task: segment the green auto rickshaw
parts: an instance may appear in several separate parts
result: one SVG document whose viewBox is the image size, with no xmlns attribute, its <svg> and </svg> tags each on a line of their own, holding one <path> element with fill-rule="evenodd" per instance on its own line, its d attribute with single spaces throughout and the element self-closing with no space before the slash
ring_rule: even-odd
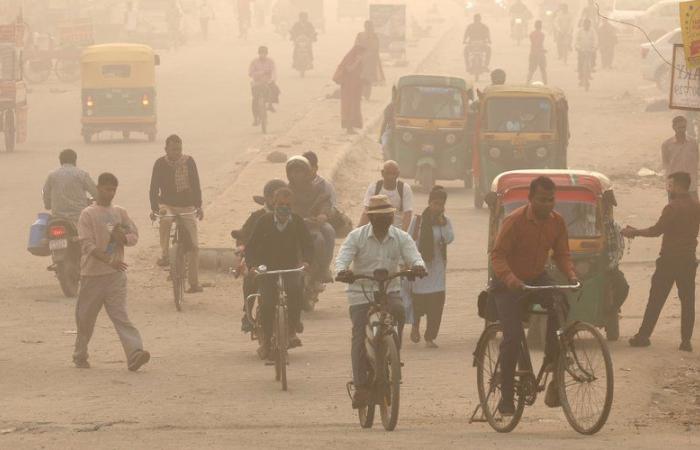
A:
<svg viewBox="0 0 700 450">
<path fill-rule="evenodd" d="M 398 162 L 403 177 L 414 178 L 423 189 L 430 190 L 437 180 L 463 180 L 466 187 L 471 187 L 471 135 L 468 126 L 469 105 L 472 93 L 471 88 L 464 79 L 455 77 L 431 75 L 409 75 L 400 78 L 394 88 L 392 126 L 387 127 L 382 137 L 385 159 L 392 159 Z"/>
</svg>

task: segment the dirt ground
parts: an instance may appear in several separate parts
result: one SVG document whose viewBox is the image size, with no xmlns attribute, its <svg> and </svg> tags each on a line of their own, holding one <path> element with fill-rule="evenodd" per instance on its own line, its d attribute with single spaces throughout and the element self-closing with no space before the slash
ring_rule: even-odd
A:
<svg viewBox="0 0 700 450">
<path fill-rule="evenodd" d="M 606 427 L 595 437 L 581 437 L 570 429 L 560 409 L 547 409 L 541 401 L 526 411 L 521 425 L 510 435 L 498 435 L 485 424 L 467 424 L 478 399 L 471 355 L 484 323 L 476 316 L 476 294 L 485 285 L 487 212 L 473 209 L 470 191 L 448 182 L 448 211 L 458 238 L 449 248 L 448 297 L 437 350 L 405 344 L 400 420 L 396 431 L 361 430 L 344 388 L 350 377 L 349 345 L 350 325 L 342 286 L 330 284 L 315 312 L 305 316 L 304 346 L 291 352 L 290 392 L 282 392 L 271 368 L 258 361 L 252 341 L 240 332 L 240 282 L 225 274 L 203 272 L 202 278 L 213 285 L 200 295 L 187 297 L 183 313 L 176 313 L 165 273 L 156 267 L 157 233 L 148 220 L 147 190 L 153 161 L 162 153 L 162 143 L 110 141 L 86 146 L 79 136 L 79 87 L 70 85 L 48 84 L 32 87 L 30 139 L 13 154 L 0 154 L 0 214 L 7 236 L 0 245 L 0 397 L 0 448 L 422 448 L 463 448 L 468 445 L 489 448 L 697 448 L 700 443 L 700 356 L 678 352 L 680 307 L 675 294 L 670 298 L 648 349 L 631 349 L 625 341 L 639 327 L 659 240 L 634 240 L 622 264 L 632 291 L 622 310 L 621 341 L 610 344 L 614 362 L 615 394 L 612 413 Z M 228 9 L 221 9 L 209 42 L 194 41 L 177 51 L 164 53 L 158 75 L 160 142 L 170 133 L 179 133 L 198 164 L 203 184 L 206 216 L 200 227 L 205 246 L 230 246 L 228 235 L 255 207 L 250 199 L 269 178 L 283 174 L 283 165 L 266 163 L 265 156 L 276 149 L 291 155 L 311 148 L 320 154 L 322 174 L 333 172 L 341 206 L 356 219 L 364 189 L 377 178 L 381 159 L 374 128 L 351 140 L 339 130 L 337 101 L 324 98 L 334 89 L 331 74 L 362 23 L 333 23 L 316 45 L 316 69 L 302 80 L 291 69 L 291 45 L 268 30 L 241 42 L 227 22 L 233 20 Z M 79 152 L 79 164 L 93 175 L 110 170 L 122 180 L 116 202 L 126 207 L 141 229 L 140 245 L 129 253 L 129 312 L 153 358 L 139 373 L 127 372 L 121 346 L 105 313 L 100 318 L 90 347 L 92 370 L 76 370 L 71 365 L 75 300 L 62 297 L 56 280 L 45 269 L 49 261 L 30 256 L 24 248 L 28 225 L 41 207 L 40 190 L 47 172 L 56 166 L 59 149 L 72 146 Z M 573 66 L 555 62 L 550 41 L 550 82 L 564 89 L 570 101 L 572 137 L 569 153 L 572 168 L 594 169 L 610 175 L 616 184 L 618 222 L 644 226 L 653 223 L 666 199 L 661 178 L 638 178 L 639 168 L 660 168 L 660 143 L 671 134 L 671 112 L 644 113 L 647 99 L 658 95 L 654 86 L 640 79 L 638 40 L 621 41 L 614 71 L 598 71 L 588 94 L 577 86 Z M 433 23 L 432 37 L 409 46 L 409 67 L 387 67 L 387 81 L 362 108 L 368 125 L 383 109 L 392 81 L 420 65 L 424 72 L 463 74 L 461 35 L 468 19 L 448 1 L 440 2 L 443 21 Z M 263 137 L 251 126 L 246 67 L 260 42 L 268 43 L 278 66 L 283 103 L 271 118 L 271 133 Z M 504 67 L 511 83 L 525 82 L 527 51 L 510 43 L 505 21 L 485 16 L 495 38 L 492 67 Z M 427 1 L 408 2 L 419 20 L 426 20 Z M 425 195 L 417 194 L 417 211 L 426 205 Z"/>
</svg>

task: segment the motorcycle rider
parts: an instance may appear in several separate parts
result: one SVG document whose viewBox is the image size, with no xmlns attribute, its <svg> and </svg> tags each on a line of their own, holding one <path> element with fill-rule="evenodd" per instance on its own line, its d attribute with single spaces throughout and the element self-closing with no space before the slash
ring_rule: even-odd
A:
<svg viewBox="0 0 700 450">
<path fill-rule="evenodd" d="M 570 14 L 568 4 L 562 3 L 555 15 L 554 20 L 554 38 L 556 42 L 558 51 L 558 59 L 566 63 L 568 58 L 568 54 L 571 49 L 571 44 L 573 32 L 573 16 Z"/>
<path fill-rule="evenodd" d="M 42 195 L 45 208 L 51 211 L 52 216 L 65 218 L 70 220 L 76 227 L 81 213 L 90 204 L 86 194 L 90 195 L 93 199 L 97 197 L 97 189 L 95 184 L 88 173 L 77 167 L 77 153 L 71 149 L 64 149 L 59 155 L 60 167 L 49 174 L 45 182 Z"/>
<path fill-rule="evenodd" d="M 522 24 L 523 30 L 527 30 L 529 21 L 533 16 L 531 12 L 522 0 L 515 0 L 515 2 L 511 5 L 509 13 L 511 20 L 511 33 L 512 37 L 515 37 L 515 31 L 516 19 L 522 20 Z"/>
<path fill-rule="evenodd" d="M 583 26 L 577 33 L 575 46 L 578 54 L 578 69 L 579 85 L 582 86 L 584 85 L 583 73 L 584 65 L 587 59 L 589 62 L 589 70 L 587 76 L 592 79 L 593 65 L 598 46 L 598 36 L 589 19 L 585 19 L 583 22 Z"/>
<path fill-rule="evenodd" d="M 491 45 L 490 30 L 482 21 L 481 14 L 474 14 L 473 23 L 466 28 L 463 40 L 463 44 L 465 45 L 465 62 L 468 70 L 470 69 L 469 64 L 468 49 L 476 47 L 477 48 L 483 48 L 485 53 L 485 58 L 484 65 L 487 70 L 490 63 L 491 55 Z"/>
<path fill-rule="evenodd" d="M 312 23 L 308 19 L 308 13 L 304 12 L 300 12 L 298 21 L 294 24 L 290 30 L 290 40 L 295 43 L 293 57 L 293 68 L 297 70 L 308 70 L 313 68 L 313 48 L 311 43 L 316 42 L 317 38 L 317 33 Z M 307 62 L 303 61 L 302 51 L 307 50 L 301 48 L 299 45 L 299 39 L 304 39 L 308 40 L 308 55 L 309 61 Z"/>
<path fill-rule="evenodd" d="M 293 156 L 287 161 L 286 172 L 290 189 L 294 194 L 291 206 L 293 212 L 303 218 L 311 233 L 314 243 L 314 263 L 310 273 L 317 292 L 322 290 L 321 284 L 332 282 L 332 276 L 329 269 L 333 256 L 335 237 L 335 229 L 327 222 L 332 209 L 332 203 L 331 196 L 322 184 L 314 183 L 315 176 L 308 160 L 302 156 Z"/>
<path fill-rule="evenodd" d="M 258 116 L 257 105 L 261 95 L 265 97 L 267 110 L 274 111 L 271 103 L 276 103 L 273 87 L 276 79 L 276 69 L 274 60 L 268 57 L 268 48 L 265 46 L 260 46 L 258 50 L 258 58 L 253 59 L 250 64 L 249 69 L 249 76 L 251 79 L 252 101 L 252 111 L 254 118 L 253 126 L 259 125 L 260 119 Z"/>
</svg>

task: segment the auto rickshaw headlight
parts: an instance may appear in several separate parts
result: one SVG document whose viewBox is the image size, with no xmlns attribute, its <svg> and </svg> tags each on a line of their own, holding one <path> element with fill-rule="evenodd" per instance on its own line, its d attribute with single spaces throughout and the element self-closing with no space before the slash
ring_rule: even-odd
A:
<svg viewBox="0 0 700 450">
<path fill-rule="evenodd" d="M 456 142 L 457 138 L 455 134 L 451 133 L 448 133 L 445 138 L 446 142 L 448 145 L 452 145 Z"/>
<path fill-rule="evenodd" d="M 585 277 L 590 271 L 591 267 L 591 263 L 587 261 L 580 261 L 576 263 L 575 264 L 575 271 L 577 275 L 581 277 Z"/>
<path fill-rule="evenodd" d="M 535 150 L 535 153 L 538 158 L 545 158 L 548 154 L 548 149 L 545 147 L 540 147 Z"/>
<path fill-rule="evenodd" d="M 501 156 L 501 152 L 500 148 L 496 147 L 491 147 L 489 150 L 489 156 L 492 158 L 496 159 L 500 157 Z"/>
<path fill-rule="evenodd" d="M 407 131 L 402 134 L 402 138 L 404 142 L 408 143 L 412 141 L 413 139 L 413 135 L 409 132 Z"/>
<path fill-rule="evenodd" d="M 92 108 L 94 105 L 94 101 L 92 97 L 93 96 L 88 96 L 86 100 L 86 105 L 88 108 Z"/>
</svg>

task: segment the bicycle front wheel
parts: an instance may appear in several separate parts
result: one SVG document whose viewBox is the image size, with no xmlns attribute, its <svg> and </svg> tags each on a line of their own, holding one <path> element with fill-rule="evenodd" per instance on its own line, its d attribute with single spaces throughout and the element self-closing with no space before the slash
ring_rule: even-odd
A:
<svg viewBox="0 0 700 450">
<path fill-rule="evenodd" d="M 184 301 L 185 284 L 186 264 L 185 252 L 181 245 L 176 242 L 173 246 L 175 257 L 174 261 L 170 264 L 170 276 L 172 282 L 175 306 L 177 311 L 182 311 L 182 305 Z"/>
<path fill-rule="evenodd" d="M 556 378 L 561 404 L 568 422 L 577 432 L 587 435 L 595 434 L 603 427 L 607 420 L 612 406 L 614 382 L 611 356 L 604 338 L 596 328 L 586 323 L 576 322 L 567 328 L 564 337 L 564 343 L 556 371 Z"/>
<path fill-rule="evenodd" d="M 503 332 L 501 324 L 497 323 L 488 326 L 484 331 L 477 345 L 475 356 L 477 371 L 477 385 L 480 403 L 483 413 L 489 424 L 496 432 L 506 433 L 512 431 L 518 424 L 521 419 L 524 409 L 524 402 L 521 396 L 517 395 L 514 416 L 502 416 L 497 408 L 502 397 L 501 389 L 502 377 L 500 365 L 500 345 L 503 339 Z"/>
<path fill-rule="evenodd" d="M 384 348 L 383 359 L 378 366 L 383 375 L 384 380 L 378 380 L 378 385 L 381 390 L 381 399 L 379 403 L 380 414 L 384 428 L 388 431 L 393 431 L 397 425 L 399 413 L 401 373 L 400 361 L 395 339 L 393 335 L 384 336 L 383 346 Z"/>
<path fill-rule="evenodd" d="M 287 391 L 288 387 L 286 370 L 288 358 L 288 325 L 287 312 L 286 308 L 282 306 L 278 306 L 276 312 L 276 322 L 274 339 L 276 348 L 275 361 L 275 365 L 277 380 L 281 382 L 283 391 Z"/>
</svg>

